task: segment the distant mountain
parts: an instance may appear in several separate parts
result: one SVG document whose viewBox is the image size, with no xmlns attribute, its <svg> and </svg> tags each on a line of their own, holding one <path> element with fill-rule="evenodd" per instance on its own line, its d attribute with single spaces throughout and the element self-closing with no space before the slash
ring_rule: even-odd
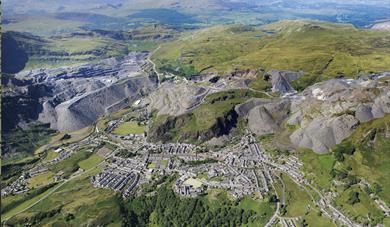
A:
<svg viewBox="0 0 390 227">
<path fill-rule="evenodd" d="M 190 0 L 161 0 L 157 1 L 153 0 L 117 0 L 113 1 L 103 0 L 89 0 L 83 1 L 71 0 L 67 1 L 63 0 L 54 1 L 46 0 L 33 1 L 29 0 L 23 0 L 19 1 L 4 1 L 3 5 L 5 18 L 17 14 L 35 14 L 65 12 L 81 12 L 98 13 L 113 16 L 123 15 L 127 12 L 136 10 L 162 8 L 199 12 L 203 13 L 216 11 L 213 16 L 218 16 L 218 11 L 241 11 L 270 13 L 277 14 L 279 18 L 286 17 L 292 19 L 298 17 L 303 18 L 320 19 L 326 15 L 336 20 L 348 22 L 363 26 L 372 21 L 389 18 L 390 4 L 385 0 L 367 1 L 359 0 L 341 1 L 328 0 L 324 1 L 312 0 L 307 1 L 299 0 L 274 0 L 270 1 L 262 0 L 200 0 L 196 1 Z"/>
<path fill-rule="evenodd" d="M 2 53 L 9 53 L 6 58 L 3 58 L 1 66 L 1 71 L 4 73 L 14 73 L 18 72 L 24 68 L 28 60 L 28 56 L 26 52 L 25 51 L 12 36 L 7 33 L 6 33 L 2 35 L 1 40 L 2 41 L 1 50 Z"/>
<path fill-rule="evenodd" d="M 383 22 L 377 23 L 373 25 L 372 29 L 379 30 L 383 30 L 390 31 L 390 21 L 387 21 Z"/>
</svg>

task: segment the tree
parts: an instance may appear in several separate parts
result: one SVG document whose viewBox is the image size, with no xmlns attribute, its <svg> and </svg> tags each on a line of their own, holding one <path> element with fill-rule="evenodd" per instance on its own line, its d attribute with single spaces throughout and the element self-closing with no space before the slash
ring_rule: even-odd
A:
<svg viewBox="0 0 390 227">
<path fill-rule="evenodd" d="M 276 195 L 273 195 L 269 197 L 269 203 L 275 203 L 279 201 Z"/>
<path fill-rule="evenodd" d="M 351 192 L 349 196 L 349 198 L 347 202 L 352 205 L 356 203 L 360 202 L 359 195 L 359 193 L 357 192 Z"/>
<path fill-rule="evenodd" d="M 287 213 L 287 209 L 285 205 L 282 205 L 281 208 L 280 213 L 281 215 L 285 215 Z"/>
<path fill-rule="evenodd" d="M 67 222 L 74 219 L 75 218 L 74 214 L 70 213 L 68 213 L 65 218 L 65 219 Z"/>
<path fill-rule="evenodd" d="M 305 219 L 302 219 L 300 223 L 300 225 L 301 227 L 305 227 L 309 225 L 307 224 Z"/>
<path fill-rule="evenodd" d="M 351 155 L 356 151 L 355 146 L 351 143 L 353 142 L 348 141 L 346 142 L 344 142 L 335 146 L 334 150 L 333 148 L 334 155 L 337 161 L 341 162 L 344 161 L 344 154 Z"/>
<path fill-rule="evenodd" d="M 373 186 L 373 191 L 377 194 L 381 192 L 382 191 L 382 187 L 377 183 L 374 183 Z"/>
</svg>

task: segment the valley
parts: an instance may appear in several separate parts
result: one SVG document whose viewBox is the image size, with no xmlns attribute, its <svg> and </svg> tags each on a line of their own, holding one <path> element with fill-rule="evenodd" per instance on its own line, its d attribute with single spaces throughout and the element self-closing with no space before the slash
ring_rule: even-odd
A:
<svg viewBox="0 0 390 227">
<path fill-rule="evenodd" d="M 4 7 L 10 10 L 3 19 L 2 57 L 2 96 L 1 226 L 283 226 L 386 226 L 390 224 L 389 170 L 390 162 L 390 34 L 386 28 L 386 5 L 357 1 L 344 3 L 308 1 L 182 1 L 123 1 L 87 0 L 82 5 L 73 0 L 50 2 L 37 0 L 34 10 L 27 9 L 23 2 L 7 2 Z"/>
<path fill-rule="evenodd" d="M 307 152 L 298 147 L 305 147 L 302 142 L 309 139 L 299 139 L 300 143 L 294 143 L 294 137 L 301 134 L 301 127 L 312 127 L 306 123 L 299 126 L 299 119 L 308 114 L 312 114 L 300 106 L 315 108 L 314 103 L 349 102 L 347 108 L 360 108 L 360 104 L 355 107 L 347 97 L 359 104 L 357 97 L 364 97 L 367 108 L 353 111 L 337 108 L 331 111 L 328 106 L 322 109 L 335 112 L 330 116 L 336 120 L 343 116 L 347 119 L 354 115 L 363 125 L 352 129 L 340 127 L 341 119 L 334 130 L 348 130 L 334 132 L 342 137 L 329 144 L 325 141 L 321 146 L 308 147 L 319 153 L 326 153 L 350 135 L 373 129 L 368 123 L 376 125 L 374 118 L 384 120 L 386 127 L 389 100 L 379 94 L 388 92 L 387 73 L 356 80 L 335 79 L 316 84 L 299 93 L 291 88 L 285 74 L 272 72 L 270 77 L 281 77 L 283 80 L 272 78 L 270 91 L 258 91 L 250 88 L 250 80 L 258 79 L 255 75 L 237 76 L 223 76 L 215 82 L 213 74 L 190 80 L 177 76 L 171 81 L 162 82 L 158 87 L 155 79 L 155 90 L 132 99 L 126 98 L 127 108 L 98 116 L 93 132 L 77 141 L 68 142 L 73 136 L 64 137 L 62 142 L 45 147 L 37 161 L 31 164 L 8 186 L 1 193 L 8 199 L 45 187 L 35 197 L 22 199 L 1 216 L 5 223 L 16 224 L 25 218 L 38 223 L 52 222 L 61 223 L 63 219 L 57 214 L 65 212 L 73 217 L 68 223 L 83 222 L 72 207 L 78 207 L 76 200 L 70 200 L 71 204 L 52 209 L 55 219 L 38 216 L 42 207 L 50 206 L 51 201 L 56 201 L 56 192 L 64 190 L 69 184 L 84 181 L 89 187 L 80 190 L 98 191 L 113 199 L 116 192 L 124 198 L 151 193 L 157 185 L 172 191 L 178 196 L 191 199 L 211 195 L 217 191 L 225 193 L 229 200 L 245 200 L 267 201 L 267 222 L 262 222 L 264 226 L 283 225 L 297 225 L 303 222 L 312 223 L 314 214 L 325 223 L 338 225 L 357 226 L 367 221 L 359 212 L 351 219 L 350 209 L 336 202 L 342 198 L 340 187 L 350 187 L 353 191 L 358 190 L 359 196 L 368 196 L 363 203 L 370 203 L 373 216 L 371 221 L 382 222 L 388 213 L 384 195 L 381 191 L 368 194 L 364 191 L 367 187 L 372 190 L 373 185 L 382 185 L 381 180 L 373 182 L 356 170 L 337 170 L 330 188 L 321 184 L 321 176 L 314 175 L 323 167 L 306 163 Z M 132 79 L 131 72 L 136 74 L 146 73 L 138 66 L 148 64 L 147 56 L 135 53 L 117 72 L 117 81 Z M 69 68 L 72 76 L 60 77 L 57 70 L 42 71 L 32 79 L 36 81 L 56 83 L 63 80 L 76 80 L 78 69 Z M 96 71 L 83 71 L 83 79 L 93 78 L 97 81 L 104 81 L 106 77 L 100 76 L 105 64 L 100 63 Z M 342 186 L 337 177 L 338 171 L 346 171 L 357 179 L 348 186 Z M 290 132 L 291 142 L 288 146 L 289 152 L 281 153 L 286 147 L 276 135 L 286 130 Z M 337 157 L 337 146 L 333 152 L 339 166 L 348 165 L 350 153 L 342 155 L 342 160 Z M 188 105 L 169 93 L 173 90 L 179 95 L 188 99 Z M 295 204 L 294 200 L 302 196 L 307 197 L 307 203 Z M 329 141 L 330 138 L 318 137 L 310 131 L 311 139 Z M 356 148 L 357 143 L 353 140 L 354 152 L 365 152 L 366 147 Z M 388 134 L 387 128 L 377 131 L 382 138 Z M 332 176 L 335 164 L 334 160 L 327 174 Z M 250 218 L 247 223 L 255 226 L 256 218 Z M 149 74 L 156 75 L 152 66 L 143 66 L 150 69 Z M 74 124 L 68 120 L 59 120 L 68 126 Z M 299 190 L 294 194 L 286 194 L 286 190 Z M 25 74 L 19 74 L 14 79 L 26 78 Z M 110 207 L 121 206 L 112 200 Z M 343 94 L 344 100 L 337 99 L 337 94 Z M 89 96 L 75 95 L 75 100 Z M 223 115 L 226 110 L 236 116 Z M 312 172 L 306 172 L 309 168 L 320 168 Z M 108 87 L 118 82 L 106 82 Z M 297 109 L 285 110 L 290 105 Z M 365 92 L 355 92 L 364 87 Z M 368 101 L 369 97 L 373 98 L 371 105 Z M 279 155 L 274 156 L 275 148 Z M 374 94 L 370 95 L 372 85 Z M 304 102 L 315 102 L 309 105 Z M 215 118 L 216 126 L 212 123 Z"/>
</svg>

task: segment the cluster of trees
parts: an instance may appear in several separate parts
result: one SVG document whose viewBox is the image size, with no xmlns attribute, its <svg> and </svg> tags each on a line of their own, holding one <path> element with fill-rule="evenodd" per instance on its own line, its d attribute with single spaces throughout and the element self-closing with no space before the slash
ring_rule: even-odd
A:
<svg viewBox="0 0 390 227">
<path fill-rule="evenodd" d="M 334 150 L 333 148 L 333 153 L 337 161 L 341 162 L 344 161 L 345 158 L 344 155 L 352 155 L 355 151 L 355 146 L 351 143 L 353 142 L 348 141 L 346 142 L 344 142 L 335 146 Z"/>
<path fill-rule="evenodd" d="M 189 66 L 185 65 L 178 61 L 173 61 L 175 62 L 170 62 L 164 65 L 159 68 L 162 72 L 163 71 L 174 74 L 175 75 L 179 75 L 188 78 L 190 78 L 199 74 L 199 71 L 192 65 Z"/>
<path fill-rule="evenodd" d="M 207 158 L 203 160 L 195 160 L 185 161 L 184 163 L 188 165 L 193 166 L 202 165 L 210 163 L 214 163 L 218 162 L 217 160 L 209 158 Z"/>
<path fill-rule="evenodd" d="M 347 189 L 351 187 L 351 186 L 356 184 L 359 183 L 360 180 L 354 175 L 350 174 L 348 174 L 348 172 L 341 170 L 332 169 L 330 173 L 330 175 L 338 180 L 345 182 L 345 188 Z"/>
<path fill-rule="evenodd" d="M 59 206 L 59 207 L 46 211 L 42 211 L 38 212 L 32 216 L 30 217 L 25 217 L 20 219 L 16 218 L 10 219 L 7 223 L 8 225 L 13 226 L 31 226 L 40 224 L 44 219 L 50 218 L 55 216 L 61 213 L 62 207 L 63 206 Z"/>
<path fill-rule="evenodd" d="M 53 183 L 39 188 L 30 190 L 30 191 L 23 195 L 23 197 L 19 199 L 15 200 L 8 204 L 4 206 L 1 206 L 1 213 L 4 214 L 10 210 L 21 204 L 26 201 L 31 199 L 43 193 L 55 185 L 55 183 Z"/>
<path fill-rule="evenodd" d="M 1 188 L 5 188 L 9 182 L 12 182 L 18 178 L 22 174 L 23 170 L 23 168 L 25 168 L 29 165 L 36 163 L 40 158 L 38 157 L 30 159 L 29 159 L 23 162 L 15 163 L 11 163 L 3 165 L 1 167 L 0 184 Z"/>
<path fill-rule="evenodd" d="M 381 184 L 380 186 L 379 184 L 375 182 L 376 183 L 373 183 L 372 187 L 365 186 L 364 189 L 364 190 L 368 195 L 372 193 L 377 194 L 381 192 L 382 190 Z"/>
<path fill-rule="evenodd" d="M 237 226 L 242 224 L 246 224 L 257 215 L 255 211 L 242 209 L 236 206 L 231 202 L 227 200 L 217 207 L 212 207 L 210 203 L 202 197 L 192 198 L 181 198 L 174 194 L 174 192 L 166 185 L 159 188 L 154 196 L 144 196 L 133 197 L 121 203 L 121 213 L 123 217 L 125 226 L 146 226 L 150 224 L 150 222 L 157 224 L 160 226 Z"/>
<path fill-rule="evenodd" d="M 348 200 L 347 202 L 352 205 L 356 203 L 359 203 L 360 202 L 359 193 L 354 191 L 350 193 L 349 196 Z"/>
<path fill-rule="evenodd" d="M 119 150 L 116 154 L 116 156 L 118 156 L 124 158 L 130 158 L 136 156 L 137 154 L 125 149 L 123 149 Z"/>
</svg>

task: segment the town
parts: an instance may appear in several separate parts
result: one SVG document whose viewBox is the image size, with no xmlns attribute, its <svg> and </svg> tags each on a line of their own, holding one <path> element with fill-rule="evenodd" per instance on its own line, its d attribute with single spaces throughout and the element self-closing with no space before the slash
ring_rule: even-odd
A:
<svg viewBox="0 0 390 227">
<path fill-rule="evenodd" d="M 280 177 L 281 173 L 288 175 L 295 183 L 321 199 L 314 202 L 323 215 L 336 222 L 348 226 L 359 226 L 331 204 L 332 197 L 330 193 L 325 194 L 312 185 L 306 178 L 301 169 L 303 165 L 295 155 L 281 155 L 276 159 L 264 150 L 253 134 L 248 130 L 237 143 L 215 150 L 191 144 L 179 143 L 171 143 L 165 144 L 149 142 L 144 134 L 135 134 L 117 135 L 113 132 L 119 125 L 129 119 L 134 119 L 134 115 L 124 115 L 119 119 L 108 121 L 106 130 L 99 130 L 97 126 L 94 133 L 81 141 L 54 149 L 58 156 L 39 165 L 25 172 L 15 181 L 0 192 L 2 196 L 24 193 L 28 192 L 27 180 L 32 177 L 47 172 L 50 166 L 63 161 L 75 154 L 82 148 L 88 147 L 88 152 L 94 152 L 104 159 L 98 164 L 102 171 L 90 177 L 90 181 L 93 187 L 114 190 L 125 198 L 135 194 L 138 188 L 145 184 L 152 183 L 160 176 L 177 176 L 172 188 L 174 192 L 183 197 L 195 197 L 203 195 L 210 189 L 224 189 L 231 196 L 238 199 L 257 193 L 262 199 L 272 194 L 277 195 L 275 184 Z M 297 226 L 298 217 L 294 219 L 284 218 L 280 213 L 281 208 L 284 204 L 284 198 L 278 198 L 276 205 L 276 212 L 265 226 L 272 226 L 278 222 L 283 226 Z M 65 181 L 82 174 L 87 170 L 81 168 L 69 176 L 64 177 L 62 170 L 53 176 L 53 182 Z M 149 121 L 142 107 L 135 111 L 137 118 L 142 125 Z M 377 200 L 378 205 L 388 217 L 389 209 L 384 202 Z"/>
</svg>

